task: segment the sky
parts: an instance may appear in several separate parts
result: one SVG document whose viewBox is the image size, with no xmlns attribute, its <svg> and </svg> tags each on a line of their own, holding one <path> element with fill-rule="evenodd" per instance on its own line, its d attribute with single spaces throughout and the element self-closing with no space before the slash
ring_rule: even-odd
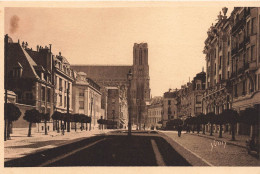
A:
<svg viewBox="0 0 260 174">
<path fill-rule="evenodd" d="M 16 43 L 18 39 L 27 42 L 35 51 L 37 45 L 43 46 L 52 44 L 52 52 L 57 55 L 59 52 L 69 60 L 70 64 L 121 65 L 132 65 L 133 59 L 133 44 L 144 42 L 148 43 L 148 58 L 150 79 L 151 96 L 161 96 L 170 88 L 175 89 L 186 83 L 198 73 L 202 71 L 203 66 L 205 70 L 205 56 L 202 52 L 204 47 L 204 42 L 207 37 L 207 31 L 211 24 L 216 22 L 217 17 L 223 6 L 192 6 L 186 5 L 157 6 L 127 7 L 86 8 L 40 8 L 36 7 L 32 8 L 5 8 L 5 34 L 8 34 Z M 233 9 L 233 7 L 226 6 L 229 8 L 227 15 L 228 17 Z"/>
</svg>

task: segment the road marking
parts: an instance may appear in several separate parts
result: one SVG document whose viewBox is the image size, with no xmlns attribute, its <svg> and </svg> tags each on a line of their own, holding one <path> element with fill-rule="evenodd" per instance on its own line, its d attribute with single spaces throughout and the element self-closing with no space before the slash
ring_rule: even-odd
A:
<svg viewBox="0 0 260 174">
<path fill-rule="evenodd" d="M 156 160 L 158 166 L 166 166 L 164 161 L 162 157 L 160 152 L 159 151 L 158 147 L 154 139 L 151 139 L 151 142 L 153 150 L 155 154 Z"/>
<path fill-rule="evenodd" d="M 172 140 L 182 147 L 186 150 L 193 154 L 194 155 L 198 158 L 202 160 L 204 162 L 210 166 L 214 166 L 214 165 L 210 163 L 201 157 L 190 150 L 185 147 L 181 144 L 176 141 L 175 141 L 174 140 L 174 139 L 167 135 L 165 136 L 167 136 L 172 139 Z"/>
<path fill-rule="evenodd" d="M 48 162 L 45 162 L 38 166 L 39 167 L 43 167 L 55 162 L 63 159 L 80 151 L 90 147 L 100 142 L 105 140 L 107 138 L 103 138 L 103 139 L 96 141 L 86 146 L 80 148 L 68 153 L 55 158 L 47 161 Z"/>
</svg>

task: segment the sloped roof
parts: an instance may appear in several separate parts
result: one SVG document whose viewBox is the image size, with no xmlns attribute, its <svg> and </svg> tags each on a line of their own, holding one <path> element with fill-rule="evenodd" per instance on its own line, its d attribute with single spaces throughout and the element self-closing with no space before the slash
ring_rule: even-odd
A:
<svg viewBox="0 0 260 174">
<path fill-rule="evenodd" d="M 112 79 L 125 79 L 127 78 L 127 74 L 132 67 L 131 65 L 127 66 L 128 65 L 124 66 L 104 65 L 71 65 L 70 67 L 75 70 L 79 72 L 85 72 L 87 75 L 89 77 L 96 80 L 97 79 L 101 79 L 105 80 Z"/>
<path fill-rule="evenodd" d="M 19 63 L 23 68 L 22 78 L 39 78 L 36 72 L 35 71 L 34 66 L 38 66 L 37 65 L 34 61 L 29 55 L 21 46 L 19 43 L 8 43 L 8 49 L 7 56 L 8 60 L 7 61 L 7 65 L 9 70 L 14 68 L 16 66 L 17 68 L 17 63 Z"/>
</svg>

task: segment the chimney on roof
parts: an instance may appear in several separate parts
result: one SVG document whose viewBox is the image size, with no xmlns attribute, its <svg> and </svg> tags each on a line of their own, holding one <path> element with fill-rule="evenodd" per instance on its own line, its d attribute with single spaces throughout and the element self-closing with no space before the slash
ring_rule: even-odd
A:
<svg viewBox="0 0 260 174">
<path fill-rule="evenodd" d="M 174 90 L 177 91 L 177 88 Z"/>
<path fill-rule="evenodd" d="M 202 68 L 202 72 L 204 72 L 204 65 Z"/>
<path fill-rule="evenodd" d="M 39 45 L 37 45 L 37 52 L 39 52 Z"/>
<path fill-rule="evenodd" d="M 24 40 L 22 43 L 22 47 L 24 48 Z"/>
<path fill-rule="evenodd" d="M 18 43 L 19 45 L 20 41 L 18 38 Z"/>
<path fill-rule="evenodd" d="M 50 54 L 51 52 L 51 50 L 52 44 L 49 44 L 50 47 L 49 48 Z"/>
<path fill-rule="evenodd" d="M 61 52 L 59 52 L 59 56 L 61 56 Z"/>
<path fill-rule="evenodd" d="M 26 50 L 27 49 L 28 43 L 26 41 L 25 46 Z"/>
</svg>

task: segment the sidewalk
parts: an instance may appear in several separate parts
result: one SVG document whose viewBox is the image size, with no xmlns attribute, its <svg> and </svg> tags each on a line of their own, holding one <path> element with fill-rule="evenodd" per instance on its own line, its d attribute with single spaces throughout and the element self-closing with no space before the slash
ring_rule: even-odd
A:
<svg viewBox="0 0 260 174">
<path fill-rule="evenodd" d="M 37 133 L 36 127 L 32 129 L 32 137 L 27 137 L 28 132 L 28 128 L 14 128 L 13 130 L 13 134 L 11 134 L 11 140 L 8 140 L 4 142 L 4 155 L 5 161 L 7 161 L 16 158 L 22 157 L 26 155 L 44 150 L 71 143 L 75 141 L 78 141 L 87 137 L 95 136 L 95 135 L 109 132 L 110 130 L 100 130 L 96 129 L 89 131 L 83 130 L 82 132 L 79 128 L 76 133 L 75 130 L 71 130 L 71 132 L 66 132 L 65 130 L 65 135 L 62 135 L 62 133 L 57 133 L 57 131 L 52 131 L 48 132 L 48 135 L 44 135 L 44 132 Z"/>
<path fill-rule="evenodd" d="M 187 133 L 188 134 L 196 136 L 198 136 L 214 140 L 220 141 L 224 141 L 228 144 L 233 145 L 244 148 L 246 148 L 246 140 L 247 140 L 251 137 L 244 135 L 235 135 L 235 141 L 230 140 L 232 139 L 232 135 L 227 132 L 226 133 L 222 133 L 222 137 L 224 138 L 219 138 L 219 133 L 213 133 L 213 137 L 212 135 L 211 137 L 209 132 L 205 132 L 205 135 L 204 135 L 201 130 L 199 134 L 197 134 L 197 131 L 194 131 L 194 133 L 190 132 L 191 133 Z M 186 133 L 185 130 L 183 133 Z"/>
<path fill-rule="evenodd" d="M 159 131 L 164 134 L 170 138 L 175 142 L 184 148 L 183 151 L 188 151 L 211 166 L 260 166 L 260 161 L 254 157 L 248 154 L 246 149 L 242 145 L 243 141 L 245 137 L 240 139 L 237 135 L 238 143 L 234 145 L 228 142 L 233 142 L 228 140 L 228 135 L 224 138 L 220 140 L 216 138 L 216 140 L 208 135 L 204 135 L 204 136 L 200 134 L 199 136 L 195 133 L 182 133 L 181 137 L 178 137 L 177 131 Z M 224 142 L 227 140 L 226 145 Z"/>
</svg>

